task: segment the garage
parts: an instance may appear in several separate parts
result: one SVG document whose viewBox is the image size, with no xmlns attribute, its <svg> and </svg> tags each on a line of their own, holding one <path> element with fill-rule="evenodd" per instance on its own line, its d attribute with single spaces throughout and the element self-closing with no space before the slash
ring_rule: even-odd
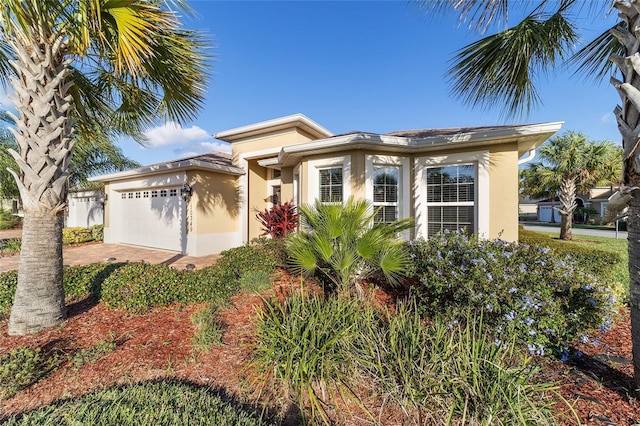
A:
<svg viewBox="0 0 640 426">
<path fill-rule="evenodd" d="M 166 187 L 164 188 L 142 188 L 122 190 L 118 191 L 114 201 L 117 205 L 113 212 L 118 212 L 118 219 L 113 222 L 115 226 L 113 230 L 118 242 L 129 244 L 158 248 L 180 252 L 184 252 L 185 237 L 184 202 L 180 194 L 180 187 Z"/>
</svg>

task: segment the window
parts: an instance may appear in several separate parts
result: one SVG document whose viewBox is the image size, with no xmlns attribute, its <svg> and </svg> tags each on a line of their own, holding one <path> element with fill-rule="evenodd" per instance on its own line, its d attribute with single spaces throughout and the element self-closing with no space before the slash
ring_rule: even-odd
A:
<svg viewBox="0 0 640 426">
<path fill-rule="evenodd" d="M 272 170 L 272 174 L 271 179 L 277 179 L 281 177 L 281 170 L 279 169 L 270 169 Z"/>
<path fill-rule="evenodd" d="M 149 193 L 148 191 L 144 191 L 143 194 L 143 198 L 149 198 Z"/>
<path fill-rule="evenodd" d="M 426 171 L 427 209 L 427 234 L 431 235 L 445 230 L 454 231 L 463 231 L 470 234 L 475 232 L 475 195 L 476 167 L 473 163 L 440 167 L 428 167 Z"/>
<path fill-rule="evenodd" d="M 131 192 L 128 193 L 128 198 L 131 199 L 133 198 L 133 193 Z"/>
<path fill-rule="evenodd" d="M 373 175 L 373 203 L 374 209 L 377 213 L 374 219 L 375 223 L 389 223 L 395 221 L 398 217 L 398 195 L 399 167 L 395 166 L 374 166 Z"/>
<path fill-rule="evenodd" d="M 121 199 L 125 199 L 127 198 L 127 194 L 123 192 L 122 194 L 121 192 Z"/>
<path fill-rule="evenodd" d="M 173 197 L 177 196 L 177 189 L 170 189 L 169 192 L 170 196 Z"/>
<path fill-rule="evenodd" d="M 343 171 L 341 167 L 335 167 L 333 168 L 319 169 L 319 200 L 324 203 L 339 202 L 343 202 L 343 182 L 342 173 Z"/>
<path fill-rule="evenodd" d="M 160 191 L 160 197 L 166 197 L 167 195 L 167 190 L 163 190 L 165 189 L 161 190 Z"/>
<path fill-rule="evenodd" d="M 141 192 L 135 192 L 135 198 L 141 198 Z"/>
<path fill-rule="evenodd" d="M 280 185 L 276 185 L 271 187 L 271 201 L 273 205 L 275 205 L 280 204 L 281 200 L 281 187 Z"/>
<path fill-rule="evenodd" d="M 151 196 L 152 198 L 156 198 L 158 195 L 158 191 L 156 190 L 152 190 L 151 192 Z"/>
</svg>

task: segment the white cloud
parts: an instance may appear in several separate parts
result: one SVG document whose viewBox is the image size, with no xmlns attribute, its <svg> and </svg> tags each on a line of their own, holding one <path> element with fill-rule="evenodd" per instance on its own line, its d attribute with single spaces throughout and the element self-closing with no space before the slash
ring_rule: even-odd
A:
<svg viewBox="0 0 640 426">
<path fill-rule="evenodd" d="M 13 90 L 9 87 L 5 88 L 0 85 L 0 108 L 3 110 L 11 111 L 15 113 L 16 111 L 15 106 L 12 101 L 8 98 L 7 89 L 9 90 L 9 93 L 13 93 Z"/>
<path fill-rule="evenodd" d="M 183 145 L 195 141 L 211 140 L 212 136 L 205 130 L 197 126 L 192 126 L 188 128 L 183 128 L 180 124 L 170 121 L 162 126 L 151 129 L 145 132 L 146 139 L 145 146 L 152 148 L 178 144 Z"/>
<path fill-rule="evenodd" d="M 600 122 L 604 124 L 614 123 L 614 118 L 612 113 L 606 113 L 600 117 Z"/>
<path fill-rule="evenodd" d="M 231 151 L 231 145 L 227 143 L 219 142 L 196 142 L 194 143 L 188 143 L 174 150 L 174 153 L 180 157 L 186 157 L 210 152 L 215 151 L 230 153 Z"/>
</svg>

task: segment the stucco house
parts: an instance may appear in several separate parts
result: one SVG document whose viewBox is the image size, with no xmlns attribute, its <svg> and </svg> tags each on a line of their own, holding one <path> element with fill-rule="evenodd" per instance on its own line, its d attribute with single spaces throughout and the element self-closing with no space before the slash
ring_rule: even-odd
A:
<svg viewBox="0 0 640 426">
<path fill-rule="evenodd" d="M 514 241 L 518 238 L 518 159 L 541 144 L 561 128 L 562 122 L 536 124 L 400 131 L 383 134 L 360 132 L 335 135 L 301 113 L 215 133 L 214 138 L 231 143 L 231 155 L 216 152 L 92 178 L 105 184 L 105 242 L 133 244 L 170 250 L 194 256 L 211 254 L 242 244 L 262 234 L 255 214 L 278 200 L 306 203 L 319 199 L 324 202 L 341 202 L 351 196 L 370 199 L 380 210 L 377 220 L 386 221 L 408 217 L 414 218 L 416 225 L 410 237 L 426 237 L 443 229 L 465 229 L 486 238 L 501 238 Z"/>
<path fill-rule="evenodd" d="M 618 190 L 618 185 L 613 186 L 597 186 L 584 193 L 577 194 L 576 199 L 577 209 L 584 207 L 591 207 L 597 212 L 589 217 L 597 221 L 601 220 L 605 213 L 606 207 L 610 200 Z M 557 196 L 553 204 L 551 199 L 541 200 L 537 202 L 537 220 L 541 222 L 552 222 L 552 212 L 554 212 L 554 220 L 559 223 L 561 218 L 560 214 L 557 210 L 560 206 Z"/>
</svg>

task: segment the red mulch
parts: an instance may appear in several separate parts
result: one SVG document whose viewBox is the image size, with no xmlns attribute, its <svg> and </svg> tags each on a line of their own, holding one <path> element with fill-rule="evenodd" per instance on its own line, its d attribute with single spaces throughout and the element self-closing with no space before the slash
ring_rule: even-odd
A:
<svg viewBox="0 0 640 426">
<path fill-rule="evenodd" d="M 154 309 L 144 315 L 134 316 L 125 311 L 108 309 L 101 303 L 94 304 L 87 300 L 70 305 L 69 319 L 58 327 L 30 336 L 7 336 L 5 324 L 1 324 L 0 355 L 18 346 L 39 347 L 46 351 L 57 351 L 66 362 L 52 374 L 9 399 L 0 400 L 0 418 L 41 407 L 63 398 L 71 398 L 87 392 L 116 385 L 167 378 L 187 381 L 217 389 L 223 389 L 229 395 L 244 401 L 257 393 L 255 389 L 249 389 L 242 382 L 247 362 L 250 358 L 254 315 L 263 303 L 259 295 L 242 294 L 232 298 L 231 306 L 218 315 L 224 327 L 223 344 L 204 354 L 194 351 L 190 342 L 195 330 L 189 317 L 205 305 L 172 306 Z M 633 425 L 640 422 L 640 402 L 629 395 L 633 372 L 631 361 L 631 342 L 629 313 L 626 309 L 621 312 L 612 330 L 605 334 L 595 333 L 599 346 L 578 344 L 574 346 L 585 354 L 577 363 L 567 364 L 547 359 L 540 359 L 544 378 L 561 383 L 559 392 L 573 407 L 583 424 L 594 425 L 606 424 Z M 115 350 L 95 363 L 76 369 L 67 361 L 67 356 L 114 337 L 118 345 Z M 266 296 L 276 295 L 280 300 L 293 284 L 291 278 L 285 277 Z M 390 426 L 404 421 L 399 415 L 382 421 Z M 393 298 L 378 294 L 376 298 L 379 303 L 392 303 Z"/>
</svg>

